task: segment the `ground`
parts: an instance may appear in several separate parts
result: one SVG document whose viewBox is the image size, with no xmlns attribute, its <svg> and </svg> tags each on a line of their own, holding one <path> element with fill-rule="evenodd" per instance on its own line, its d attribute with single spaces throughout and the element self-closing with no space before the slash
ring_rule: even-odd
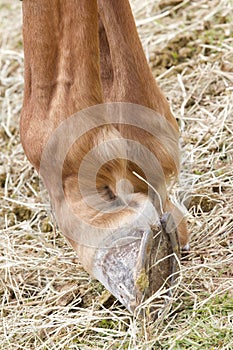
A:
<svg viewBox="0 0 233 350">
<path fill-rule="evenodd" d="M 179 123 L 181 131 L 182 169 L 179 186 L 173 189 L 173 197 L 178 198 L 183 206 L 188 208 L 186 212 L 189 228 L 192 234 L 190 253 L 181 260 L 181 276 L 171 304 L 153 323 L 148 317 L 132 317 L 126 309 L 105 291 L 101 284 L 91 278 L 82 268 L 74 251 L 69 247 L 56 227 L 50 214 L 47 196 L 37 175 L 25 157 L 19 140 L 19 121 L 23 92 L 23 59 L 21 25 L 21 1 L 3 0 L 0 6 L 1 15 L 0 26 L 1 89 L 0 96 L 1 111 L 0 120 L 0 194 L 1 198 L 0 219 L 1 234 L 0 247 L 1 251 L 0 292 L 1 315 L 0 328 L 0 349 L 57 349 L 135 349 L 139 350 L 160 349 L 233 349 L 233 158 L 233 31 L 232 18 L 233 2 L 229 0 L 163 0 L 133 0 L 132 5 L 141 39 L 153 72 L 170 103 Z"/>
</svg>

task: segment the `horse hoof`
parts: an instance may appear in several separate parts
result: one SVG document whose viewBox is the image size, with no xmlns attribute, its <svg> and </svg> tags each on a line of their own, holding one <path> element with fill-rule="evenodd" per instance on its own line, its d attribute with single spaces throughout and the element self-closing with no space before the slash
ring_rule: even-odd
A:
<svg viewBox="0 0 233 350">
<path fill-rule="evenodd" d="M 94 259 L 93 270 L 93 274 L 132 314 L 139 305 L 155 293 L 165 284 L 168 288 L 173 285 L 178 274 L 179 268 L 179 260 L 180 252 L 176 227 L 171 214 L 165 213 L 162 217 L 158 226 L 144 231 L 137 229 L 132 232 L 123 233 L 119 231 L 107 239 L 103 248 L 98 249 Z"/>
</svg>

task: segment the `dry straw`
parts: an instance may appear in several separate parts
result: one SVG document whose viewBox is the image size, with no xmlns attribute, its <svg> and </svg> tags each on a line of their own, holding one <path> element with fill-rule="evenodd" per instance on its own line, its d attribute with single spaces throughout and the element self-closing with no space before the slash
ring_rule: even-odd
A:
<svg viewBox="0 0 233 350">
<path fill-rule="evenodd" d="M 188 206 L 187 217 L 192 235 L 190 252 L 181 262 L 181 276 L 176 290 L 158 319 L 152 323 L 145 310 L 144 318 L 133 317 L 96 282 L 90 278 L 82 268 L 74 252 L 66 243 L 48 216 L 48 204 L 42 200 L 38 178 L 25 157 L 19 139 L 19 117 L 22 104 L 23 82 L 23 60 L 21 30 L 21 2 L 2 0 L 0 7 L 0 58 L 1 64 L 0 79 L 1 129 L 0 150 L 0 193 L 1 197 L 0 220 L 1 233 L 0 290 L 1 317 L 0 322 L 0 349 L 57 349 L 233 349 L 232 319 L 233 315 L 233 198 L 232 148 L 233 144 L 233 53 L 232 0 L 173 1 L 137 0 L 131 1 L 138 28 L 148 60 L 179 121 L 181 132 L 182 158 L 182 172 L 179 186 L 173 190 L 173 200 L 179 199 L 183 207 Z"/>
</svg>

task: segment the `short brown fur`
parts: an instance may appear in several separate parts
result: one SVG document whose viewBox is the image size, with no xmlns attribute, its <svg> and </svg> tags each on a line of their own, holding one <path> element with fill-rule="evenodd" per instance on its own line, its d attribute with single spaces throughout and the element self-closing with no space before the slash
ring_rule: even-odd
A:
<svg viewBox="0 0 233 350">
<path fill-rule="evenodd" d="M 25 61 L 25 85 L 24 100 L 21 121 L 21 139 L 26 155 L 35 168 L 39 171 L 42 153 L 47 141 L 59 124 L 65 119 L 84 108 L 105 102 L 127 102 L 139 104 L 152 109 L 166 119 L 178 134 L 178 127 L 176 121 L 171 112 L 167 101 L 154 79 L 145 57 L 138 35 L 128 0 L 100 0 L 96 1 L 76 0 L 63 1 L 59 0 L 23 0 L 23 26 Z M 104 139 L 125 138 L 135 140 L 146 147 L 155 154 L 162 167 L 166 178 L 179 175 L 176 163 L 167 150 L 165 145 L 159 143 L 147 132 L 132 126 L 107 125 L 91 130 L 73 145 L 65 160 L 63 170 L 63 182 L 65 194 L 74 207 L 78 203 L 82 203 L 76 176 L 83 157 L 96 145 L 100 144 Z M 100 170 L 97 177 L 97 187 L 100 192 L 105 188 L 110 189 L 112 197 L 116 195 L 116 181 L 120 178 L 128 178 L 133 184 L 135 191 L 146 194 L 148 189 L 146 184 L 131 174 L 133 170 L 139 171 L 134 164 L 120 157 L 104 165 Z M 188 233 L 183 215 L 167 198 L 163 209 L 173 212 L 178 228 L 181 246 L 188 242 Z M 110 213 L 97 218 L 102 221 L 101 225 L 108 225 L 108 221 L 112 219 Z M 86 205 L 82 206 L 84 216 L 96 216 Z M 116 219 L 121 221 L 121 216 L 127 216 L 127 210 L 118 214 Z"/>
</svg>

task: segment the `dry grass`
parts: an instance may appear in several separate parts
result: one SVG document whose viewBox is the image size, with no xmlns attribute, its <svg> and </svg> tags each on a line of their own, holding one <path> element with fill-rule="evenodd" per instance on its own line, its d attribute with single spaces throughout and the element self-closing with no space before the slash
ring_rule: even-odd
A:
<svg viewBox="0 0 233 350">
<path fill-rule="evenodd" d="M 146 318 L 140 319 L 132 316 L 104 290 L 100 283 L 92 280 L 81 267 L 74 252 L 55 228 L 52 220 L 47 217 L 48 204 L 44 203 L 37 176 L 24 156 L 19 140 L 19 118 L 22 102 L 23 80 L 23 60 L 21 30 L 21 2 L 3 0 L 0 5 L 1 17 L 0 23 L 1 95 L 0 187 L 1 203 L 0 215 L 1 235 L 0 247 L 1 251 L 0 298 L 1 306 L 0 349 L 144 349 L 233 349 L 233 166 L 233 28 L 231 19 L 233 6 L 232 0 L 161 1 L 149 0 L 133 0 L 133 6 L 139 31 L 147 56 L 160 84 L 171 103 L 174 113 L 178 117 L 182 133 L 183 165 L 180 187 L 173 194 L 189 207 L 188 222 L 192 234 L 190 254 L 182 261 L 182 274 L 172 305 L 157 321 L 151 322 Z"/>
</svg>

